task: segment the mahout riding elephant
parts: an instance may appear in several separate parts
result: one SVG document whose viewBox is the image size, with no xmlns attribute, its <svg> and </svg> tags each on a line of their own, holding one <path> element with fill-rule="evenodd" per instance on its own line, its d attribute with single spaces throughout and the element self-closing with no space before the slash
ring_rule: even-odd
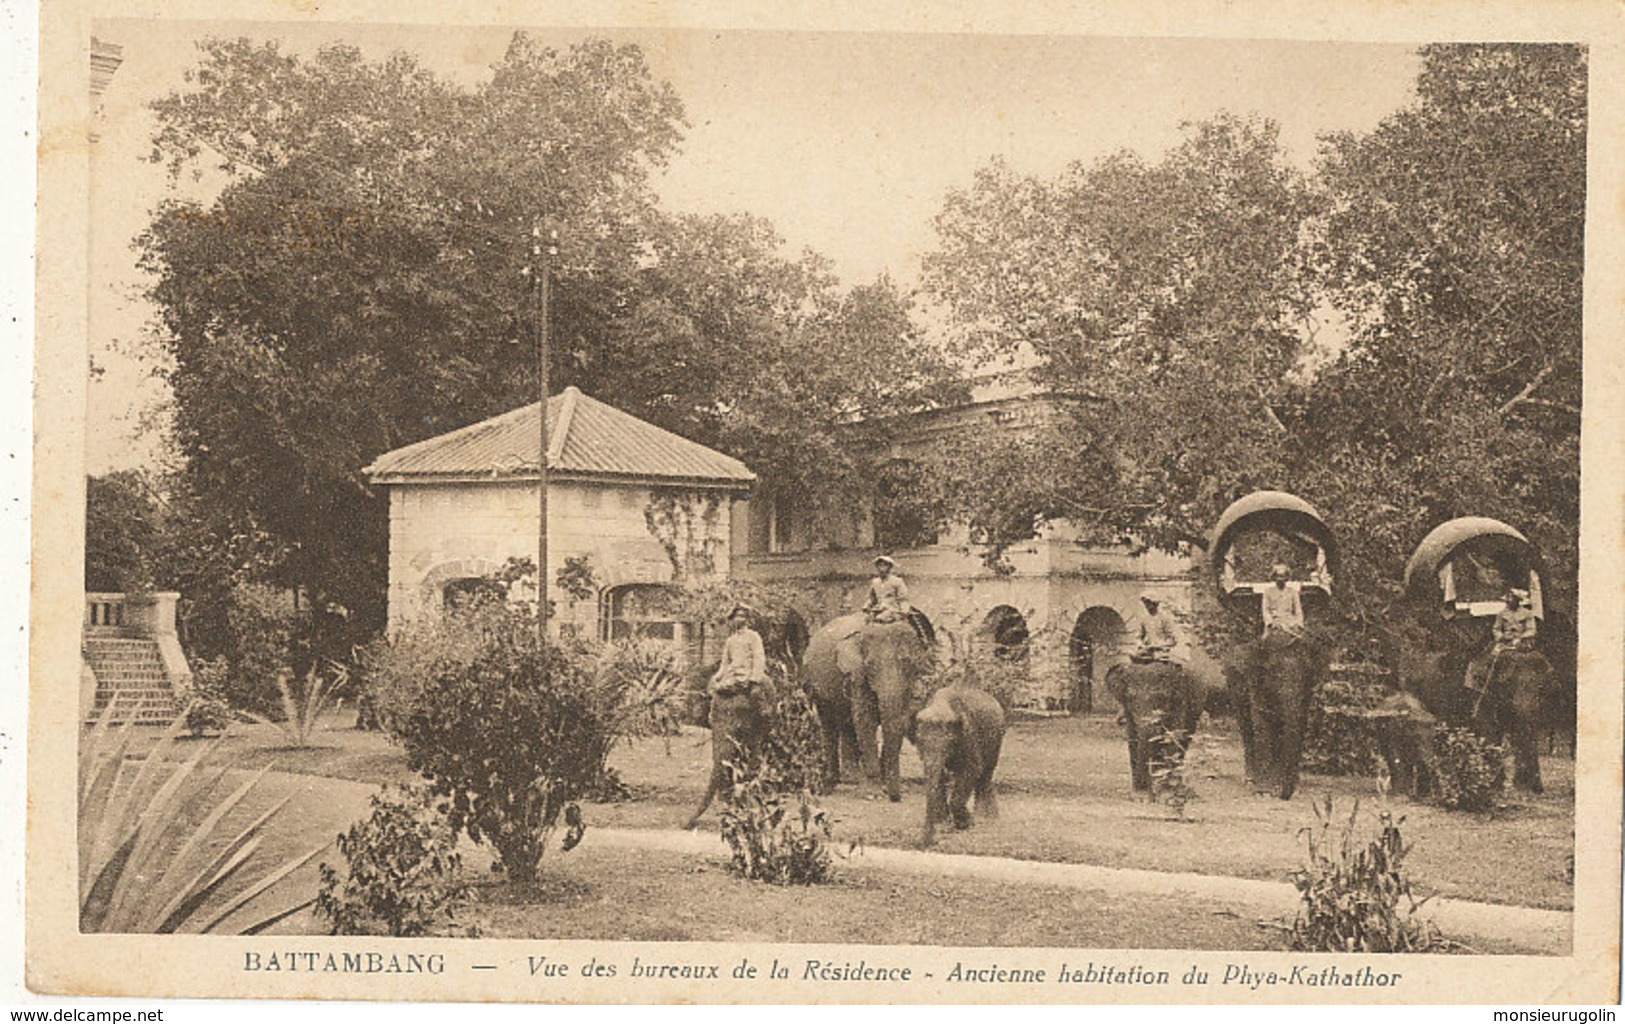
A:
<svg viewBox="0 0 1625 1024">
<path fill-rule="evenodd" d="M 1106 689 L 1121 706 L 1130 760 L 1132 787 L 1135 792 L 1152 792 L 1150 765 L 1154 742 L 1165 733 L 1172 734 L 1182 756 L 1203 710 L 1204 692 L 1196 678 L 1185 666 L 1169 661 L 1131 662 L 1113 665 L 1106 674 Z"/>
<path fill-rule="evenodd" d="M 1247 780 L 1262 791 L 1272 791 L 1282 800 L 1290 799 L 1297 788 L 1311 699 L 1326 675 L 1327 659 L 1321 646 L 1310 637 L 1274 635 L 1242 645 L 1225 659 L 1224 670 L 1243 744 Z"/>
<path fill-rule="evenodd" d="M 1426 797 L 1438 788 L 1438 759 L 1435 744 L 1439 721 L 1414 694 L 1402 691 L 1391 694 L 1370 711 L 1376 745 L 1387 766 L 1391 790 L 1416 798 Z"/>
<path fill-rule="evenodd" d="M 717 794 L 729 794 L 732 781 L 729 763 L 743 769 L 754 764 L 768 739 L 771 728 L 771 709 L 774 697 L 769 686 L 759 684 L 734 692 L 713 694 L 710 701 L 709 721 L 712 737 L 712 768 L 706 790 L 699 805 L 684 827 L 693 828 Z"/>
<path fill-rule="evenodd" d="M 1509 742 L 1514 760 L 1514 786 L 1536 793 L 1543 792 L 1539 763 L 1539 738 L 1543 712 L 1552 703 L 1552 690 L 1560 685 L 1548 660 L 1539 651 L 1507 651 L 1496 657 L 1493 677 L 1487 689 L 1478 692 L 1465 685 L 1471 667 L 1459 651 L 1407 652 L 1396 659 L 1402 689 L 1415 695 L 1429 711 L 1449 725 L 1468 728 L 1491 743 Z M 1488 665 L 1488 655 L 1481 656 Z"/>
<path fill-rule="evenodd" d="M 955 828 L 966 829 L 971 824 L 970 799 L 974 794 L 977 812 L 990 819 L 998 816 L 992 783 L 1005 731 L 1005 711 L 996 699 L 981 690 L 959 683 L 938 689 L 913 718 L 908 734 L 922 758 L 926 793 L 926 813 L 921 845 L 932 845 L 937 822 L 950 817 Z"/>
<path fill-rule="evenodd" d="M 880 777 L 892 802 L 900 801 L 899 759 L 915 700 L 918 680 L 933 666 L 933 655 L 917 627 L 910 622 L 867 623 L 860 614 L 835 618 L 811 636 L 803 666 L 803 682 L 817 709 L 824 734 L 826 781 L 839 781 L 839 744 L 844 736 L 857 747 L 866 777 Z M 876 742 L 877 728 L 882 736 L 878 751 Z"/>
</svg>

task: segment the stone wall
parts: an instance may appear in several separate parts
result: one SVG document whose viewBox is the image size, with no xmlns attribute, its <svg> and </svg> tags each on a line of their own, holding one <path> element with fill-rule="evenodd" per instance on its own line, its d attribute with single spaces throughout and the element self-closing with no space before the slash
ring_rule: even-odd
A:
<svg viewBox="0 0 1625 1024">
<path fill-rule="evenodd" d="M 556 587 L 557 572 L 569 557 L 585 557 L 600 589 L 628 583 L 665 583 L 676 578 L 674 563 L 696 579 L 725 574 L 731 561 L 731 502 L 725 492 L 555 480 L 549 487 L 549 586 L 559 625 L 591 636 L 598 630 L 598 599 L 576 599 Z M 536 557 L 538 514 L 535 482 L 469 482 L 391 486 L 390 491 L 390 574 L 389 613 L 393 628 L 440 604 L 442 587 L 453 580 L 483 575 L 501 567 L 510 557 Z M 654 509 L 659 539 L 651 531 L 649 510 Z"/>
</svg>

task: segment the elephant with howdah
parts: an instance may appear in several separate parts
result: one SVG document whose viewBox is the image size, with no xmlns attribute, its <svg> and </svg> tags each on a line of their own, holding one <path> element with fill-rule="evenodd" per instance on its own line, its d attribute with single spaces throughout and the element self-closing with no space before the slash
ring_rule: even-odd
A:
<svg viewBox="0 0 1625 1024">
<path fill-rule="evenodd" d="M 1467 659 L 1458 653 L 1427 652 L 1402 656 L 1397 659 L 1402 689 L 1417 696 L 1427 709 L 1451 726 L 1469 728 L 1491 742 L 1509 741 L 1514 759 L 1514 786 L 1537 793 L 1543 792 L 1539 761 L 1539 736 L 1543 709 L 1551 705 L 1553 687 L 1560 685 L 1547 658 L 1538 651 L 1507 651 L 1496 658 L 1493 677 L 1482 694 L 1465 686 L 1469 670 Z"/>
<path fill-rule="evenodd" d="M 933 667 L 932 653 L 911 622 L 866 623 L 862 615 L 848 615 L 831 621 L 811 635 L 803 664 L 803 684 L 817 708 L 824 736 L 826 782 L 839 781 L 841 741 L 857 748 L 866 777 L 880 777 L 891 801 L 901 800 L 899 770 L 901 750 L 918 697 L 918 681 Z M 882 737 L 877 750 L 877 729 Z"/>
<path fill-rule="evenodd" d="M 685 826 L 692 829 L 717 795 L 729 793 L 732 780 L 729 763 L 742 769 L 754 763 L 769 738 L 772 723 L 771 710 L 775 697 L 769 684 L 756 684 L 743 689 L 712 695 L 709 709 L 709 725 L 712 736 L 712 767 L 705 794 Z"/>
<path fill-rule="evenodd" d="M 1321 646 L 1309 636 L 1275 635 L 1234 648 L 1223 667 L 1242 740 L 1246 777 L 1256 788 L 1290 800 L 1298 785 L 1311 700 L 1327 673 L 1327 659 Z"/>
<path fill-rule="evenodd" d="M 1107 671 L 1106 689 L 1121 706 L 1128 746 L 1133 791 L 1152 792 L 1151 760 L 1158 738 L 1170 733 L 1179 752 L 1184 754 L 1204 707 L 1203 689 L 1196 677 L 1183 665 L 1167 661 L 1119 663 Z"/>
<path fill-rule="evenodd" d="M 926 790 L 926 815 L 921 845 L 929 846 L 934 840 L 936 823 L 950 817 L 955 828 L 966 829 L 971 823 L 970 800 L 973 795 L 977 812 L 990 819 L 998 815 L 992 784 L 1005 730 L 1005 713 L 998 701 L 985 692 L 959 683 L 938 689 L 914 717 L 908 734 L 921 754 Z"/>
</svg>

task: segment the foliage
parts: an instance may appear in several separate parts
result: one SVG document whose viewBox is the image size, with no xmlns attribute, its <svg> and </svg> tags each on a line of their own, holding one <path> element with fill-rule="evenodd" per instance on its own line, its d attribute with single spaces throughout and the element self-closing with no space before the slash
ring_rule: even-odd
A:
<svg viewBox="0 0 1625 1024">
<path fill-rule="evenodd" d="M 1362 843 L 1356 836 L 1360 803 L 1355 803 L 1346 820 L 1335 819 L 1330 795 L 1322 802 L 1313 802 L 1317 824 L 1299 830 L 1306 843 L 1306 863 L 1291 873 L 1302 902 L 1291 929 L 1288 949 L 1303 952 L 1367 952 L 1384 953 L 1440 951 L 1446 943 L 1434 924 L 1417 914 L 1426 899 L 1416 900 L 1403 862 L 1412 848 L 1404 842 L 1399 830 L 1404 818 L 1394 819 L 1388 811 L 1379 812 L 1379 835 Z"/>
<path fill-rule="evenodd" d="M 1479 812 L 1491 811 L 1506 782 L 1506 750 L 1504 746 L 1489 743 L 1469 730 L 1440 726 L 1435 734 L 1434 741 L 1437 760 L 1437 802 L 1446 809 Z"/>
<path fill-rule="evenodd" d="M 158 534 L 164 527 L 163 509 L 146 477 L 137 470 L 124 470 L 86 478 L 85 589 L 92 592 L 127 592 L 151 589 L 155 583 L 153 563 Z"/>
<path fill-rule="evenodd" d="M 819 256 L 788 257 L 773 226 L 750 216 L 667 215 L 656 208 L 648 178 L 677 151 L 683 108 L 671 85 L 654 77 L 639 47 L 592 39 L 558 51 L 520 32 L 483 80 L 470 85 L 435 75 L 403 52 L 372 63 L 353 45 L 331 45 L 305 57 L 246 40 L 206 40 L 183 88 L 157 102 L 153 159 L 172 171 L 178 196 L 161 207 L 138 243 L 159 317 L 156 331 L 173 397 L 184 488 L 207 502 L 207 527 L 217 546 L 254 537 L 260 557 L 228 563 L 251 568 L 251 579 L 300 588 L 316 606 L 342 605 L 365 630 L 384 624 L 387 516 L 360 471 L 380 453 L 534 401 L 538 379 L 527 340 L 537 332 L 535 229 L 558 235 L 551 259 L 552 383 L 606 396 L 646 420 L 734 455 L 836 505 L 872 482 L 873 454 L 828 429 L 832 422 L 920 407 L 944 392 L 948 364 L 917 339 L 905 298 L 887 280 L 843 291 Z M 187 199 L 189 177 L 209 175 L 207 200 Z"/>
<path fill-rule="evenodd" d="M 588 555 L 565 556 L 563 563 L 555 573 L 555 581 L 558 587 L 576 601 L 589 600 L 596 595 L 598 588 L 598 581 Z"/>
<path fill-rule="evenodd" d="M 456 850 L 456 837 L 431 792 L 423 785 L 387 789 L 371 798 L 371 815 L 338 837 L 337 844 L 349 867 L 343 878 L 336 869 L 325 863 L 321 864 L 322 885 L 315 904 L 316 912 L 329 922 L 333 935 L 376 934 L 404 937 L 424 935 L 454 915 L 456 907 L 466 896 L 468 887 L 461 874 L 461 859 Z"/>
<path fill-rule="evenodd" d="M 78 769 L 79 926 L 81 931 L 141 933 L 211 932 L 226 926 L 238 934 L 255 934 L 310 905 L 310 900 L 244 923 L 238 915 L 322 850 L 322 846 L 268 869 L 253 860 L 267 825 L 283 812 L 287 799 L 273 804 L 239 829 L 224 822 L 246 802 L 269 767 L 233 786 L 227 769 L 199 767 L 217 749 L 218 739 L 199 746 L 183 761 L 174 741 L 185 724 L 177 718 L 141 757 L 135 751 L 136 728 L 132 715 L 115 731 L 110 725 L 121 713 L 111 704 L 80 739 Z"/>
<path fill-rule="evenodd" d="M 978 172 L 971 187 L 951 193 L 936 223 L 941 248 L 923 261 L 928 288 L 947 305 L 958 346 L 972 357 L 1034 360 L 1034 380 L 1059 399 L 1051 422 L 1011 445 L 1041 448 L 1039 457 L 1014 464 L 972 452 L 956 474 L 959 503 L 994 544 L 1011 541 L 1035 522 L 1064 517 L 1099 540 L 1135 537 L 1168 549 L 1202 533 L 1237 492 L 1278 476 L 1284 409 L 1296 400 L 1292 372 L 1303 349 L 1299 328 L 1313 306 L 1298 252 L 1298 232 L 1315 205 L 1306 182 L 1284 162 L 1274 124 L 1222 116 L 1186 127 L 1184 141 L 1157 164 L 1123 151 L 1089 165 L 1073 164 L 1052 180 L 1023 175 L 998 161 Z"/>
<path fill-rule="evenodd" d="M 561 848 L 573 848 L 583 829 L 577 799 L 593 791 L 615 734 L 611 711 L 597 685 L 599 675 L 588 652 L 540 640 L 533 608 L 500 601 L 474 601 L 420 627 L 419 640 L 403 642 L 404 649 L 421 652 L 424 661 L 405 661 L 400 650 L 389 653 L 396 688 L 379 702 L 388 729 L 406 748 L 408 766 L 430 780 L 436 794 L 449 797 L 450 827 L 496 849 L 499 862 L 513 882 L 532 882 L 549 838 L 562 820 L 567 829 Z"/>
<path fill-rule="evenodd" d="M 1366 640 L 1397 603 L 1404 561 L 1425 532 L 1454 515 L 1493 515 L 1523 529 L 1548 558 L 1550 601 L 1571 606 L 1577 565 L 1578 463 L 1587 73 L 1581 46 L 1502 44 L 1424 46 L 1415 101 L 1365 134 L 1327 137 L 1315 177 L 1304 180 L 1283 161 L 1273 125 L 1223 115 L 1187 128 L 1183 143 L 1157 162 L 1122 153 L 1042 179 L 994 161 L 948 198 L 937 220 L 939 248 L 924 260 L 927 287 L 947 308 L 955 342 L 966 354 L 1024 363 L 1051 407 L 1044 417 L 949 448 L 942 457 L 950 509 L 970 520 L 993 555 L 1047 520 L 1067 518 L 1090 540 L 1174 548 L 1202 537 L 1228 502 L 1252 490 L 1285 487 L 1331 514 L 1343 556 L 1337 599 L 1326 621 L 1341 645 Z"/>
<path fill-rule="evenodd" d="M 761 755 L 768 767 L 769 775 L 789 791 L 803 790 L 816 794 L 826 791 L 826 781 L 822 770 L 824 755 L 822 732 L 816 709 L 803 690 L 795 683 L 793 675 L 780 662 L 769 665 L 769 683 L 774 696 L 768 711 L 769 730 Z"/>
<path fill-rule="evenodd" d="M 1546 558 L 1550 600 L 1572 605 L 1577 560 L 1579 411 L 1586 182 L 1586 57 L 1580 46 L 1507 44 L 1424 46 L 1416 101 L 1364 136 L 1339 135 L 1326 140 L 1320 174 L 1330 201 L 1318 261 L 1330 300 L 1349 322 L 1349 344 L 1322 372 L 1302 427 L 1306 498 L 1337 511 L 1345 549 L 1345 596 L 1377 615 L 1397 600 L 1401 569 L 1411 548 L 1433 525 L 1458 515 L 1489 515 L 1511 523 L 1530 536 Z"/>
<path fill-rule="evenodd" d="M 1203 738 L 1200 734 L 1187 734 L 1182 730 L 1163 728 L 1149 739 L 1148 765 L 1151 782 L 1151 800 L 1162 802 L 1178 820 L 1186 820 L 1186 807 L 1199 796 L 1191 783 L 1191 775 L 1199 769 L 1198 762 Z"/>
<path fill-rule="evenodd" d="M 1383 676 L 1344 670 L 1322 684 L 1311 699 L 1302 760 L 1302 770 L 1319 774 L 1369 776 L 1375 773 L 1381 760 L 1375 727 L 1369 713 L 1391 693 Z"/>
<path fill-rule="evenodd" d="M 247 715 L 257 721 L 277 726 L 293 747 L 308 747 L 320 715 L 330 706 L 336 694 L 348 680 L 348 671 L 342 664 L 330 663 L 324 672 L 320 666 L 312 666 L 297 687 L 286 670 L 276 675 L 276 684 L 280 698 L 281 718 L 273 719 L 247 711 Z"/>
<path fill-rule="evenodd" d="M 730 870 L 746 879 L 758 879 L 780 885 L 821 883 L 830 880 L 834 863 L 830 847 L 833 823 L 828 813 L 817 805 L 807 790 L 792 787 L 765 761 L 746 773 L 729 764 L 732 775 L 731 798 L 721 813 L 720 830 L 731 851 Z M 799 792 L 792 805 L 789 793 Z"/>
<path fill-rule="evenodd" d="M 223 733 L 233 720 L 232 709 L 226 698 L 230 667 L 223 657 L 196 661 L 193 666 L 193 675 L 190 688 L 176 693 L 176 709 L 186 729 L 194 738 Z"/>
</svg>

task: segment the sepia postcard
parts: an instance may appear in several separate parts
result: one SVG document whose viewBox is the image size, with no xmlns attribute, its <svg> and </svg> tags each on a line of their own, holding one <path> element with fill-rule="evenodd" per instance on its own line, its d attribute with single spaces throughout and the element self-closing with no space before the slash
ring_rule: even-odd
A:
<svg viewBox="0 0 1625 1024">
<path fill-rule="evenodd" d="M 1625 56 L 1619 8 L 1611 3 L 863 5 L 59 1 L 41 9 L 24 961 L 31 992 L 71 996 L 571 1003 L 1616 1004 L 1620 1001 L 1622 693 L 1622 348 Z"/>
</svg>

